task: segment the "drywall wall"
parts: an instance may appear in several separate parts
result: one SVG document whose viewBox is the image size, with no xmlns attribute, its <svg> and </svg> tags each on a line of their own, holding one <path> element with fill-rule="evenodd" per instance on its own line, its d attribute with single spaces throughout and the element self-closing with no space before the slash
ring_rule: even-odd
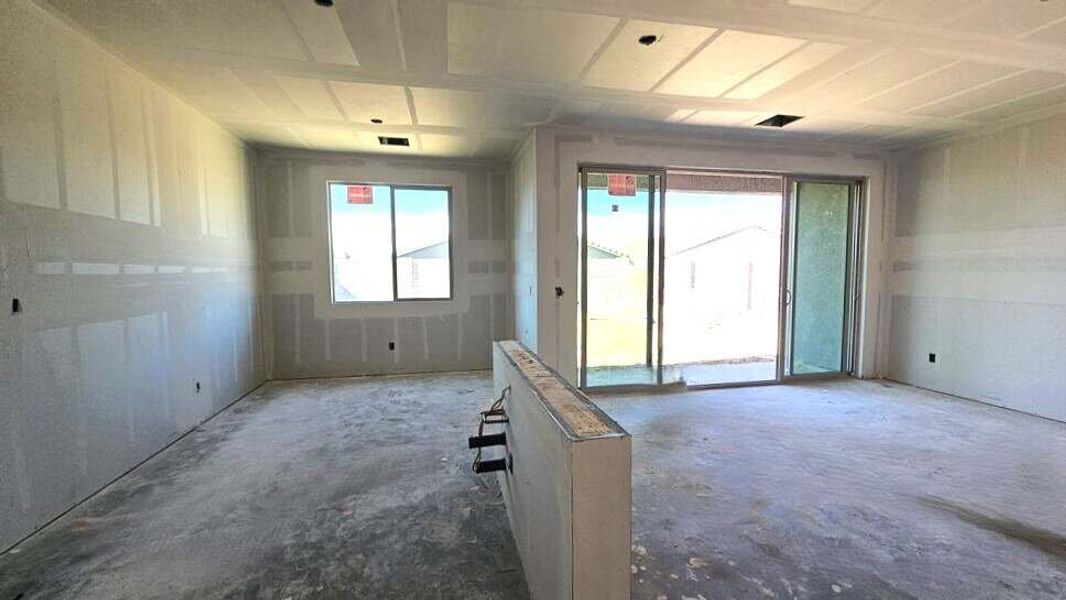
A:
<svg viewBox="0 0 1066 600">
<path fill-rule="evenodd" d="M 578 265 L 579 249 L 578 226 L 578 167 L 585 164 L 691 169 L 727 169 L 866 178 L 865 212 L 859 344 L 856 366 L 859 377 L 878 377 L 877 334 L 881 314 L 884 204 L 887 162 L 884 157 L 867 149 L 820 143 L 758 142 L 709 136 L 678 135 L 669 137 L 619 132 L 539 127 L 537 131 L 537 206 L 539 274 L 537 353 L 571 382 L 576 381 L 578 362 Z M 553 293 L 556 286 L 562 288 L 562 297 Z"/>
<path fill-rule="evenodd" d="M 509 188 L 507 165 L 377 156 L 344 155 L 281 150 L 262 150 L 257 163 L 262 266 L 269 296 L 270 328 L 267 343 L 272 379 L 423 372 L 490 368 L 492 341 L 509 337 L 512 318 L 510 297 Z M 438 185 L 452 188 L 453 300 L 370 303 L 332 303 L 327 226 L 327 181 Z"/>
<path fill-rule="evenodd" d="M 533 600 L 621 600 L 630 598 L 631 490 L 631 442 L 629 434 L 579 391 L 565 382 L 531 351 L 513 340 L 494 344 L 493 371 L 495 395 L 504 398 L 506 449 L 485 450 L 509 457 L 512 470 L 497 473 L 513 534 L 522 563 Z"/>
<path fill-rule="evenodd" d="M 513 206 L 511 213 L 512 221 L 512 296 L 514 300 L 514 331 L 516 339 L 534 351 L 537 347 L 537 296 L 538 292 L 537 279 L 537 193 L 536 133 L 531 132 L 511 163 L 511 180 L 514 187 L 512 196 Z"/>
<path fill-rule="evenodd" d="M 0 315 L 0 549 L 12 543 L 81 500 L 265 380 L 260 355 L 250 152 L 236 139 L 27 0 L 0 1 Z"/>
<path fill-rule="evenodd" d="M 887 375 L 899 381 L 1061 420 L 1066 420 L 1066 372 L 1061 368 L 1066 356 L 1066 183 L 1066 114 L 899 155 L 890 288 L 892 295 Z"/>
</svg>

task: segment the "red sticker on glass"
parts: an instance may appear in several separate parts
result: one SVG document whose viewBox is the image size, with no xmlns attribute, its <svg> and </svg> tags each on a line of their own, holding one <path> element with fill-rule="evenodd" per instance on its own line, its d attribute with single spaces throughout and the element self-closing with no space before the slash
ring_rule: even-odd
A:
<svg viewBox="0 0 1066 600">
<path fill-rule="evenodd" d="M 347 204 L 373 204 L 373 191 L 371 186 L 363 185 L 347 185 Z"/>
<path fill-rule="evenodd" d="M 636 196 L 636 189 L 635 176 L 630 174 L 611 174 L 607 174 L 608 182 L 608 194 L 612 196 Z"/>
</svg>

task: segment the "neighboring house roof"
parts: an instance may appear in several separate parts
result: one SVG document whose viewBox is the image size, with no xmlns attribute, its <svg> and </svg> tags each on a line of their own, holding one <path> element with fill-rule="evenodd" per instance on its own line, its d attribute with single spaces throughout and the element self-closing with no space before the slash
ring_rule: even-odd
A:
<svg viewBox="0 0 1066 600">
<path fill-rule="evenodd" d="M 681 250 L 674 253 L 670 256 L 678 256 L 716 243 L 748 231 L 758 231 L 767 234 L 774 235 L 772 232 L 760 226 L 747 226 L 715 237 L 700 243 Z"/>
<path fill-rule="evenodd" d="M 448 257 L 448 241 L 442 241 L 418 249 L 407 252 L 398 256 L 400 258 L 444 258 Z"/>
<path fill-rule="evenodd" d="M 590 241 L 588 244 L 588 258 L 593 259 L 619 259 L 623 258 L 628 260 L 629 256 L 622 252 L 605 246 L 600 245 Z"/>
</svg>

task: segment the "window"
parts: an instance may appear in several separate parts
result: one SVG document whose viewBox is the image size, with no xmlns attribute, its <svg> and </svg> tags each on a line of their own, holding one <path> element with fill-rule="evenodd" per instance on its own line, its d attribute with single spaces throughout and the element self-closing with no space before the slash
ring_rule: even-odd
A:
<svg viewBox="0 0 1066 600">
<path fill-rule="evenodd" d="M 451 259 L 450 188 L 329 182 L 329 207 L 333 302 L 384 302 L 400 300 L 427 300 L 450 299 L 452 294 Z"/>
</svg>

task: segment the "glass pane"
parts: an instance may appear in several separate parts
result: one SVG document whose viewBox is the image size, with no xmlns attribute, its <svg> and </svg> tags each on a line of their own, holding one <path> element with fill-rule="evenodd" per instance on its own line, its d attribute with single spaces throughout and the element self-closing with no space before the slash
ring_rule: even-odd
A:
<svg viewBox="0 0 1066 600">
<path fill-rule="evenodd" d="M 329 183 L 330 209 L 330 227 L 333 275 L 333 297 L 335 302 L 370 301 L 393 301 L 392 272 L 392 242 L 389 187 L 338 183 Z"/>
<path fill-rule="evenodd" d="M 793 310 L 791 373 L 796 374 L 838 372 L 842 370 L 847 258 L 848 216 L 850 183 L 804 183 L 797 183 L 796 195 L 794 277 L 792 293 Z"/>
<path fill-rule="evenodd" d="M 587 268 L 585 275 L 587 301 L 586 344 L 586 385 L 593 386 L 635 384 L 651 384 L 656 382 L 656 373 L 650 353 L 648 304 L 649 296 L 649 175 L 589 173 L 587 177 Z"/>
<path fill-rule="evenodd" d="M 781 178 L 733 174 L 701 174 L 669 172 L 667 176 L 666 202 L 663 382 L 682 380 L 688 385 L 703 385 L 776 380 L 779 326 L 782 199 L 783 183 Z"/>
<path fill-rule="evenodd" d="M 395 226 L 397 261 L 397 295 L 399 299 L 442 299 L 451 297 L 449 193 L 446 189 L 411 189 L 395 188 Z"/>
</svg>

